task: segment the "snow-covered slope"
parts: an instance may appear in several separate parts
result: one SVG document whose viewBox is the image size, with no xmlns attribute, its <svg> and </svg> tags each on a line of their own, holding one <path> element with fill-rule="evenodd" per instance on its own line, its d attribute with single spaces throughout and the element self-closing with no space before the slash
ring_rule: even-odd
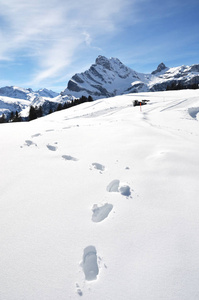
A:
<svg viewBox="0 0 199 300">
<path fill-rule="evenodd" d="M 95 99 L 114 96 L 133 92 L 162 91 L 164 90 L 173 83 L 179 83 L 183 86 L 186 87 L 191 84 L 199 84 L 199 65 L 187 66 L 183 66 L 175 68 L 168 68 L 162 63 L 158 65 L 157 69 L 150 74 L 139 73 L 126 66 L 117 58 L 111 58 L 109 59 L 103 56 L 98 56 L 95 63 L 85 72 L 76 74 L 69 80 L 67 88 L 62 93 L 62 95 L 73 95 L 76 97 L 86 96 L 90 95 Z"/>
<path fill-rule="evenodd" d="M 199 138 L 198 128 L 199 116 L 199 90 L 194 90 L 130 94 L 83 104 L 47 116 L 28 123 L 2 124 L 0 132 L 0 152 L 1 158 L 0 189 L 1 193 L 0 202 L 0 298 L 4 300 L 22 299 L 35 300 L 75 299 L 98 300 L 106 299 L 115 300 L 166 300 L 171 299 L 198 300 L 199 288 L 198 284 L 199 272 L 198 254 L 199 250 L 199 204 L 198 200 L 199 190 L 199 156 L 198 152 Z M 132 102 L 137 99 L 141 100 L 145 99 L 150 100 L 146 106 L 134 107 Z"/>
</svg>

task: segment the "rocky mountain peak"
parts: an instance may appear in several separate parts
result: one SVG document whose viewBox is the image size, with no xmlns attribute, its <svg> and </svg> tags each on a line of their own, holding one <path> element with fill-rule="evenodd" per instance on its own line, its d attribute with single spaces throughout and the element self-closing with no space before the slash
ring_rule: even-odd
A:
<svg viewBox="0 0 199 300">
<path fill-rule="evenodd" d="M 153 75 L 162 71 L 166 69 L 167 69 L 167 68 L 163 62 L 159 64 L 156 70 L 151 73 L 152 75 L 153 73 Z"/>
<path fill-rule="evenodd" d="M 107 69 L 111 70 L 111 63 L 109 59 L 104 56 L 99 55 L 96 59 L 95 63 L 97 64 L 95 65 L 100 65 Z"/>
<path fill-rule="evenodd" d="M 69 81 L 66 89 L 61 94 L 62 96 L 69 95 L 79 98 L 83 95 L 87 97 L 90 95 L 95 99 L 110 97 L 127 93 L 145 92 L 152 91 L 162 91 L 174 86 L 182 86 L 186 88 L 191 88 L 192 84 L 198 84 L 199 65 L 175 67 L 176 68 L 169 68 L 162 62 L 158 65 L 157 69 L 150 74 L 146 74 L 137 72 L 123 64 L 118 58 L 110 57 L 112 58 L 106 58 L 105 56 L 99 55 L 89 69 L 84 72 L 75 74 Z"/>
</svg>

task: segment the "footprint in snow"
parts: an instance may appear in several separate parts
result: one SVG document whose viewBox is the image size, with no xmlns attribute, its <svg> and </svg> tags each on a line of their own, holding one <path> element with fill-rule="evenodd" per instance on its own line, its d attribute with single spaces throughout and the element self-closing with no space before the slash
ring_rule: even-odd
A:
<svg viewBox="0 0 199 300">
<path fill-rule="evenodd" d="M 82 265 L 83 270 L 85 275 L 85 279 L 88 281 L 92 281 L 97 279 L 97 275 L 99 274 L 99 270 L 97 260 L 97 252 L 95 247 L 93 246 L 89 246 L 84 249 Z"/>
<path fill-rule="evenodd" d="M 103 164 L 96 163 L 92 163 L 92 165 L 95 169 L 100 171 L 101 174 L 103 171 L 105 171 L 105 166 L 101 165 Z"/>
<path fill-rule="evenodd" d="M 79 283 L 76 283 L 77 293 L 79 296 L 83 296 L 83 293 L 78 284 Z"/>
<path fill-rule="evenodd" d="M 107 218 L 109 214 L 113 208 L 113 206 L 114 205 L 110 204 L 107 203 L 102 206 L 97 206 L 97 204 L 94 204 L 92 210 L 93 211 L 92 220 L 94 222 L 100 222 Z"/>
<path fill-rule="evenodd" d="M 74 161 L 78 161 L 78 159 L 69 155 L 62 155 L 62 158 L 66 160 Z"/>
<path fill-rule="evenodd" d="M 53 129 L 50 129 L 46 130 L 46 132 L 50 132 L 55 130 Z"/>
<path fill-rule="evenodd" d="M 25 140 L 25 144 L 23 145 L 30 147 L 28 146 L 33 146 L 33 145 L 37 147 L 37 144 L 30 140 Z"/>
<path fill-rule="evenodd" d="M 119 192 L 120 194 L 125 196 L 128 197 L 131 195 L 130 187 L 126 184 L 122 184 L 118 179 L 114 179 L 116 180 L 111 181 L 107 187 L 107 191 L 110 192 Z"/>
<path fill-rule="evenodd" d="M 31 136 L 32 138 L 36 137 L 41 136 L 41 133 L 36 133 L 38 134 L 35 134 Z"/>
<path fill-rule="evenodd" d="M 51 151 L 56 151 L 57 149 L 57 147 L 52 145 L 49 145 L 49 144 L 45 146 Z"/>
</svg>

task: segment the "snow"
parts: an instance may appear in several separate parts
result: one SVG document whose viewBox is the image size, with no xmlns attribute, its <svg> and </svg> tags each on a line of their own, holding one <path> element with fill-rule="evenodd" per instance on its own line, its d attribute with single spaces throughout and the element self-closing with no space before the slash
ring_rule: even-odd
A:
<svg viewBox="0 0 199 300">
<path fill-rule="evenodd" d="M 199 261 L 198 255 L 199 249 L 199 205 L 198 201 L 199 189 L 199 156 L 198 152 L 199 138 L 198 124 L 199 118 L 199 90 L 185 90 L 161 92 L 131 94 L 85 103 L 27 123 L 15 123 L 1 124 L 0 137 L 1 172 L 0 179 L 0 239 L 1 243 L 0 260 L 0 299 L 7 300 L 18 299 L 38 300 L 73 299 L 100 300 L 104 299 L 117 300 L 125 299 L 138 300 L 194 300 L 198 299 Z M 150 100 L 147 105 L 141 107 L 133 107 L 133 101 L 145 99 Z"/>
</svg>

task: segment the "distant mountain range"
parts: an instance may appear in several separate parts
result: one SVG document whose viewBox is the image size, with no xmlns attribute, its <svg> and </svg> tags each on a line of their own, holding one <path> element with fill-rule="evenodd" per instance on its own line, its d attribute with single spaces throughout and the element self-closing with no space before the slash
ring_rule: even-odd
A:
<svg viewBox="0 0 199 300">
<path fill-rule="evenodd" d="M 68 101 L 70 101 L 75 98 L 71 96 L 61 96 L 60 94 L 47 89 L 41 89 L 37 91 L 33 91 L 32 89 L 26 89 L 18 87 L 12 86 L 8 86 L 0 88 L 0 118 L 3 113 L 6 118 L 13 112 L 18 112 L 24 118 L 28 116 L 29 112 L 30 106 L 37 107 L 41 106 L 44 115 L 48 114 L 50 110 L 54 112 L 60 103 L 62 104 Z"/>
<path fill-rule="evenodd" d="M 59 95 L 59 93 L 54 92 L 50 90 L 44 88 L 34 92 L 32 89 L 26 89 L 13 86 L 8 86 L 0 88 L 0 96 L 4 96 L 18 99 L 29 100 L 31 101 L 32 100 L 36 97 L 46 97 L 53 98 Z"/>
<path fill-rule="evenodd" d="M 48 114 L 49 110 L 55 110 L 59 103 L 63 104 L 64 103 L 83 96 L 92 96 L 93 99 L 97 99 L 111 97 L 122 94 L 143 92 L 156 91 L 164 91 L 168 89 L 198 88 L 199 82 L 199 64 L 195 64 L 191 66 L 183 66 L 171 68 L 166 67 L 164 63 L 160 63 L 155 71 L 149 74 L 140 73 L 126 66 L 117 58 L 111 58 L 109 59 L 103 56 L 98 56 L 94 64 L 92 64 L 90 68 L 84 72 L 75 74 L 69 81 L 66 89 L 59 94 L 47 89 L 41 89 L 37 91 L 33 91 L 32 89 L 26 89 L 13 86 L 0 88 L 0 116 L 3 114 L 8 117 L 11 112 L 20 112 L 21 116 L 24 117 L 28 115 L 30 106 L 42 106 L 43 114 Z"/>
</svg>

